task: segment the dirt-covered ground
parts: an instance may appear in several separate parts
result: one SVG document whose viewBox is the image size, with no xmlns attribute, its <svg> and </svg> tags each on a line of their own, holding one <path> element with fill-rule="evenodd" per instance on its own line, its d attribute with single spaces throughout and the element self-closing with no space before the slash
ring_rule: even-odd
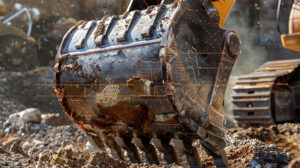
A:
<svg viewBox="0 0 300 168">
<path fill-rule="evenodd" d="M 17 124 L 6 122 L 1 122 L 0 129 L 0 167 L 116 167 L 120 168 L 125 167 L 148 167 L 150 166 L 135 164 L 130 164 L 112 159 L 105 154 L 94 151 L 87 141 L 84 134 L 77 128 L 71 125 L 61 126 L 51 126 L 44 124 L 25 123 Z M 230 167 L 239 167 L 268 168 L 287 167 L 289 162 L 296 157 L 300 157 L 300 124 L 284 124 L 282 125 L 272 126 L 265 128 L 253 128 L 243 129 L 241 128 L 229 129 L 227 133 L 228 144 L 226 150 L 229 161 Z M 214 167 L 212 158 L 203 153 L 202 158 L 203 167 Z M 164 167 L 177 167 L 176 164 Z M 158 167 L 154 165 L 150 167 Z"/>
<path fill-rule="evenodd" d="M 53 120 L 49 120 L 43 124 L 10 122 L 5 122 L 13 114 L 31 107 L 37 108 L 43 113 L 57 113 L 62 111 L 53 90 L 53 64 L 55 54 L 63 36 L 67 30 L 79 20 L 84 19 L 99 19 L 105 14 L 113 14 L 122 13 L 126 8 L 126 4 L 130 1 L 112 0 L 103 1 L 91 0 L 62 1 L 56 0 L 49 1 L 41 0 L 0 0 L 0 22 L 17 12 L 20 8 L 27 7 L 32 16 L 33 22 L 33 28 L 31 36 L 34 47 L 37 51 L 36 54 L 40 64 L 47 67 L 41 67 L 18 72 L 14 69 L 6 69 L 0 66 L 0 167 L 90 167 L 115 167 L 119 168 L 126 167 L 151 167 L 146 165 L 130 164 L 112 159 L 107 154 L 94 151 L 83 133 L 75 126 L 63 124 L 70 122 L 61 113 L 61 117 L 52 116 Z M 226 136 L 229 144 L 226 148 L 230 167 L 268 168 L 287 167 L 291 160 L 300 157 L 300 124 L 292 124 L 288 123 L 264 128 L 237 128 L 229 129 Z M 259 46 L 251 46 L 254 38 L 249 36 L 250 29 L 245 23 L 247 19 L 239 14 L 232 13 L 243 21 L 239 25 L 234 16 L 227 25 L 228 29 L 233 29 L 238 31 L 243 42 L 242 53 L 237 62 L 237 67 L 252 67 L 260 65 L 269 57 L 278 59 L 282 55 L 286 58 L 292 58 L 293 54 L 282 54 L 276 50 L 267 51 Z M 0 33 L 8 34 L 10 30 L 22 37 L 26 35 L 27 29 L 27 20 L 21 17 L 11 22 L 11 27 L 0 25 Z M 203 167 L 214 167 L 212 159 L 203 152 L 201 159 Z M 277 6 L 274 1 L 267 0 L 274 5 L 266 5 L 275 10 Z M 235 68 L 233 74 L 240 75 L 242 68 Z M 7 5 L 7 12 L 1 11 L 1 3 Z M 245 13 L 243 9 L 238 7 L 233 12 Z M 240 1 L 242 7 L 248 6 L 248 2 Z M 164 167 L 179 167 L 174 164 Z M 279 36 L 277 47 L 281 45 Z M 233 122 L 229 122 L 228 126 L 234 126 Z M 16 55 L 22 58 L 28 55 Z M 253 34 L 259 34 L 256 30 Z M 52 126 L 50 125 L 65 125 L 61 126 Z M 271 28 L 267 33 L 272 32 Z M 300 167 L 295 164 L 295 168 Z M 3 54 L 3 49 L 0 54 Z"/>
</svg>

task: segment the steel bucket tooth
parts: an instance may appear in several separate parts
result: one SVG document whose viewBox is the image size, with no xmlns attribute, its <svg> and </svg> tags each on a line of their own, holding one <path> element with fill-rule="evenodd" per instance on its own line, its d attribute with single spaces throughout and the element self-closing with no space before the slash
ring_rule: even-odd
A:
<svg viewBox="0 0 300 168">
<path fill-rule="evenodd" d="M 166 158 L 167 152 L 168 151 L 164 148 L 162 143 L 160 139 L 154 138 L 152 138 L 150 142 L 151 146 L 152 145 L 154 149 L 154 155 L 157 162 L 161 165 L 167 165 L 168 163 Z"/>
<path fill-rule="evenodd" d="M 120 136 L 116 136 L 115 139 L 115 141 L 117 149 L 118 152 L 120 157 L 126 162 L 131 163 L 129 162 L 134 162 L 135 158 L 134 157 L 134 153 L 130 151 L 130 150 L 126 145 L 124 141 Z"/>
<path fill-rule="evenodd" d="M 176 163 L 184 167 L 190 167 L 187 158 L 186 154 L 186 150 L 184 146 L 183 141 L 181 139 L 173 138 L 172 138 L 170 142 L 170 146 L 172 146 L 173 150 L 174 158 L 175 156 Z"/>
<path fill-rule="evenodd" d="M 135 148 L 134 149 L 135 152 L 139 162 L 141 163 L 145 163 L 149 165 L 154 164 L 155 162 L 151 153 L 150 153 L 148 148 L 146 147 L 148 146 L 144 146 L 144 142 L 143 144 L 142 139 L 136 136 L 135 135 L 132 139 L 131 143 L 133 144 Z"/>
</svg>

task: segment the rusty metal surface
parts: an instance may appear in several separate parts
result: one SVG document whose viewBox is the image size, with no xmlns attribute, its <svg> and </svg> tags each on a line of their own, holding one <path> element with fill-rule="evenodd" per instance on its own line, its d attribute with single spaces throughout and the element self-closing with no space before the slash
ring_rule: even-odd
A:
<svg viewBox="0 0 300 168">
<path fill-rule="evenodd" d="M 300 59 L 293 60 L 289 60 L 271 61 L 267 62 L 250 74 L 239 77 L 233 89 L 234 93 L 232 97 L 232 109 L 234 113 L 234 116 L 237 121 L 239 126 L 267 126 L 278 122 L 295 121 L 299 118 L 299 113 L 297 116 L 297 109 L 299 109 L 297 103 L 298 99 L 295 95 L 299 94 L 299 71 Z"/>
<path fill-rule="evenodd" d="M 119 16 L 107 16 L 99 21 L 81 21 L 66 34 L 57 55 L 55 69 L 56 92 L 66 113 L 71 117 L 74 123 L 78 125 L 90 135 L 92 140 L 98 147 L 103 149 L 120 159 L 152 164 L 153 163 L 160 164 L 176 162 L 185 166 L 197 166 L 200 158 L 196 157 L 197 150 L 192 144 L 195 140 L 199 140 L 203 146 L 213 153 L 215 157 L 220 157 L 217 152 L 222 151 L 226 145 L 223 126 L 224 121 L 223 106 L 224 93 L 232 67 L 239 53 L 239 39 L 235 32 L 219 29 L 217 20 L 212 20 L 208 12 L 212 5 L 204 6 L 201 1 L 175 1 L 174 3 L 152 6 L 140 11 L 131 11 Z M 135 158 L 125 155 L 125 150 L 133 154 Z M 120 145 L 113 145 L 117 140 Z M 181 148 L 174 148 L 180 144 Z M 217 164 L 223 165 L 226 161 Z"/>
</svg>

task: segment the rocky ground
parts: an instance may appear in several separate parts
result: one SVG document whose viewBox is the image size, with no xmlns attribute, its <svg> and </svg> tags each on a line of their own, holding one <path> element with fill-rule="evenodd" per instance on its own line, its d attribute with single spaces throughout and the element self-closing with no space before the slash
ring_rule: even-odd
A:
<svg viewBox="0 0 300 168">
<path fill-rule="evenodd" d="M 53 65 L 54 57 L 61 39 L 67 30 L 79 20 L 84 18 L 88 20 L 99 18 L 108 13 L 121 13 L 126 7 L 118 8 L 117 6 L 126 6 L 127 1 L 122 2 L 118 0 L 108 1 L 88 0 L 72 1 L 68 0 L 62 1 L 56 0 L 52 1 L 36 0 L 0 0 L 0 22 L 24 7 L 28 8 L 33 20 L 33 30 L 30 39 L 35 46 L 40 64 L 48 67 L 42 67 L 16 73 L 14 68 L 5 70 L 0 66 L 0 167 L 106 167 L 149 167 L 144 165 L 126 163 L 114 160 L 105 154 L 94 151 L 92 146 L 88 143 L 84 134 L 75 126 L 69 125 L 70 121 L 61 114 L 53 114 L 61 110 L 53 90 Z M 229 129 L 226 136 L 229 143 L 226 149 L 229 160 L 230 167 L 268 168 L 285 167 L 300 168 L 300 161 L 294 159 L 300 157 L 300 124 L 283 124 L 264 128 L 250 128 L 246 129 L 240 128 Z M 0 26 L 0 31 L 6 34 L 11 31 L 20 36 L 25 36 L 27 29 L 27 19 L 20 17 L 12 21 L 11 26 Z M 253 58 L 261 60 L 263 51 L 259 50 L 260 54 L 255 50 L 242 49 L 246 60 L 253 54 L 252 50 L 255 51 Z M 203 167 L 214 167 L 212 159 L 203 152 L 202 158 Z M 15 113 L 27 109 L 26 113 Z M 228 122 L 227 126 L 234 126 L 232 122 Z M 28 106 L 38 108 L 28 110 Z M 164 167 L 177 167 L 176 164 Z M 26 55 L 16 55 L 20 57 L 26 57 Z M 248 30 L 245 37 L 249 37 Z"/>
<path fill-rule="evenodd" d="M 11 115 L 4 121 L 0 121 L 0 167 L 116 167 L 120 168 L 125 167 L 149 167 L 145 165 L 133 164 L 130 165 L 124 162 L 114 160 L 105 154 L 94 151 L 92 147 L 88 142 L 84 134 L 76 127 L 72 125 L 67 125 L 59 124 L 59 116 L 51 115 L 43 115 L 36 117 L 40 112 L 36 109 L 31 109 L 17 114 Z M 230 167 L 268 168 L 287 167 L 295 157 L 300 157 L 300 124 L 284 124 L 282 125 L 276 125 L 265 128 L 251 128 L 245 129 L 239 128 L 229 129 L 227 133 L 228 144 L 226 150 L 229 160 Z M 202 159 L 203 167 L 214 167 L 212 158 L 203 153 Z M 12 109 L 18 109 L 16 105 L 12 105 Z M 167 167 L 177 167 L 176 165 L 164 166 Z M 55 123 L 63 126 L 53 126 Z M 49 120 L 55 120 L 55 122 L 49 122 Z M 158 167 L 154 165 L 150 167 Z M 48 125 L 41 123 L 47 123 Z"/>
</svg>

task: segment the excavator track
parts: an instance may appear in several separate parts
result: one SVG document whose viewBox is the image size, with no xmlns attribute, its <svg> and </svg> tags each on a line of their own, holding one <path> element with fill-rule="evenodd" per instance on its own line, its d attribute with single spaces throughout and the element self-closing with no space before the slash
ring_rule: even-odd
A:
<svg viewBox="0 0 300 168">
<path fill-rule="evenodd" d="M 268 126 L 277 123 L 288 121 L 295 121 L 299 115 L 299 108 L 296 96 L 299 95 L 299 71 L 300 59 L 296 59 L 292 60 L 271 61 L 267 62 L 261 66 L 252 73 L 248 75 L 240 76 L 236 82 L 233 90 L 234 92 L 232 96 L 232 110 L 239 126 Z"/>
<path fill-rule="evenodd" d="M 240 50 L 238 35 L 232 31 L 225 31 L 219 27 L 218 13 L 210 1 L 177 1 L 172 2 L 165 0 L 154 6 L 149 6 L 142 10 L 130 10 L 119 16 L 112 15 L 106 16 L 98 21 L 82 21 L 69 30 L 62 42 L 56 58 L 55 72 L 56 93 L 65 112 L 86 134 L 93 146 L 100 151 L 104 151 L 112 157 L 131 163 L 139 163 L 165 165 L 175 163 L 184 167 L 201 167 L 200 159 L 202 150 L 213 156 L 216 167 L 228 167 L 227 158 L 223 148 L 226 146 L 223 109 L 222 105 L 226 87 L 231 70 Z M 133 4 L 141 1 L 132 1 Z M 151 1 L 152 3 L 161 1 Z"/>
</svg>

